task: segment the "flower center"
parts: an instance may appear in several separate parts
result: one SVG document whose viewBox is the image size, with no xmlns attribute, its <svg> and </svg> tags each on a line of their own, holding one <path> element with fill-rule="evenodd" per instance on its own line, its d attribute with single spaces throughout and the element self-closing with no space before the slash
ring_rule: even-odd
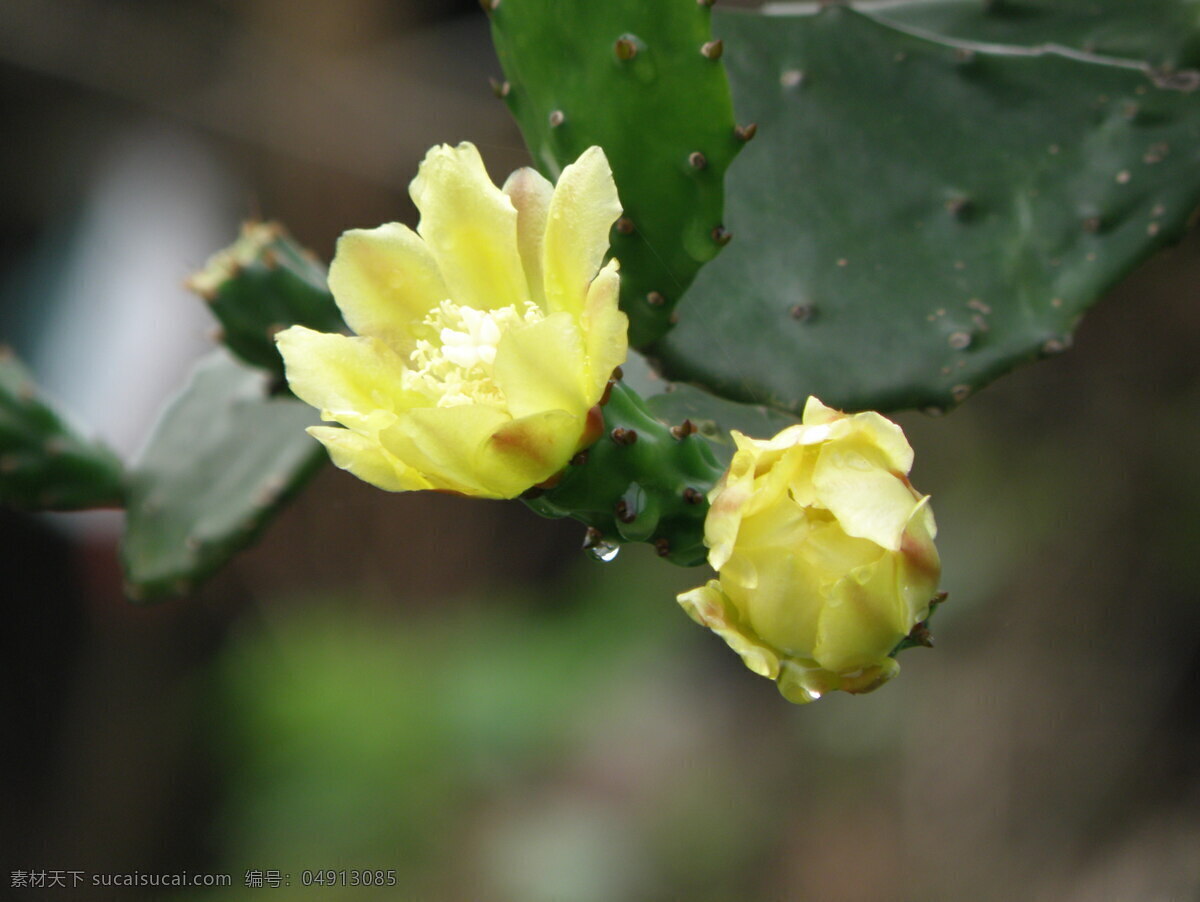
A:
<svg viewBox="0 0 1200 902">
<path fill-rule="evenodd" d="M 405 389 L 418 391 L 436 401 L 438 408 L 480 403 L 501 407 L 506 406 L 506 398 L 492 378 L 498 345 L 504 333 L 515 326 L 533 324 L 544 318 L 543 311 L 528 300 L 521 311 L 515 305 L 483 311 L 446 300 L 427 315 L 422 324 L 438 337 L 436 341 L 420 339 L 410 357 L 410 367 L 401 378 Z"/>
</svg>

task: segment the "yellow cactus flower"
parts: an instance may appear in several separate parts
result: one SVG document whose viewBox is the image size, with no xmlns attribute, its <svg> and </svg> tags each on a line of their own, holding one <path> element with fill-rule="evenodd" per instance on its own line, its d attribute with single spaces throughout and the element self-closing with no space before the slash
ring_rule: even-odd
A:
<svg viewBox="0 0 1200 902">
<path fill-rule="evenodd" d="M 625 360 L 628 320 L 618 309 L 618 261 L 603 264 L 610 227 L 621 212 L 615 185 L 604 151 L 592 146 L 563 171 L 556 187 L 530 168 L 514 171 L 501 190 L 493 184 L 474 145 L 431 148 L 409 190 L 421 216 L 416 232 L 398 223 L 343 234 L 329 272 L 329 286 L 354 336 L 326 334 L 295 325 L 276 336 L 293 392 L 339 426 L 310 427 L 338 466 L 386 491 L 432 489 L 490 498 L 512 498 L 555 475 L 599 429 L 598 403 L 613 370 Z"/>
<path fill-rule="evenodd" d="M 677 597 L 692 619 L 718 633 L 753 672 L 775 680 L 785 698 L 802 704 L 835 689 L 858 693 L 870 691 L 895 675 L 900 667 L 888 653 L 927 616 L 941 572 L 934 541 L 936 526 L 926 497 L 915 491 L 907 478 L 914 455 L 900 427 L 873 411 L 848 416 L 809 397 L 801 422 L 762 442 L 733 431 L 737 449 L 729 469 L 709 495 L 711 506 L 704 525 L 710 563 L 720 577 Z"/>
</svg>

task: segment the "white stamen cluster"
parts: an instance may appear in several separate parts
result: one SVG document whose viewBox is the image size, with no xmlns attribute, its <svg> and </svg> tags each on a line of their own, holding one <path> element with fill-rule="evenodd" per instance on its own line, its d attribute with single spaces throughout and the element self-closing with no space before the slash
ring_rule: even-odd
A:
<svg viewBox="0 0 1200 902">
<path fill-rule="evenodd" d="M 410 368 L 403 375 L 403 388 L 420 392 L 436 402 L 438 408 L 480 403 L 503 408 L 506 404 L 505 396 L 492 378 L 498 345 L 503 335 L 515 326 L 533 324 L 544 318 L 543 312 L 533 303 L 526 301 L 522 312 L 514 305 L 492 310 L 480 310 L 446 300 L 428 314 L 422 323 L 438 336 L 438 341 L 420 339 L 410 357 Z"/>
</svg>

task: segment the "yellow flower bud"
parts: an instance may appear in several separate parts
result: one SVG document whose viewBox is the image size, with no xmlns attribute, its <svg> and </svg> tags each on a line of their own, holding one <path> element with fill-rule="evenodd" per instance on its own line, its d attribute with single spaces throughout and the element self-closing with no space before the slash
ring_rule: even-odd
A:
<svg viewBox="0 0 1200 902">
<path fill-rule="evenodd" d="M 293 392 L 339 426 L 310 427 L 337 465 L 386 491 L 434 489 L 481 497 L 512 498 L 555 475 L 595 434 L 599 420 L 594 411 L 613 369 L 625 361 L 628 319 L 618 310 L 618 261 L 603 265 L 610 227 L 621 212 L 615 185 L 604 151 L 593 146 L 563 171 L 556 187 L 530 168 L 513 172 L 501 190 L 492 183 L 473 144 L 431 148 L 409 190 L 421 216 L 417 231 L 397 223 L 343 234 L 329 272 L 330 290 L 355 336 L 321 333 L 296 325 L 276 336 Z"/>
<path fill-rule="evenodd" d="M 934 541 L 936 526 L 926 497 L 915 491 L 907 478 L 914 455 L 900 427 L 873 411 L 846 416 L 809 397 L 801 422 L 762 442 L 733 431 L 737 449 L 729 469 L 712 491 L 704 533 L 710 562 L 720 577 L 677 598 L 694 620 L 718 633 L 753 672 L 775 680 L 786 699 L 807 703 L 834 689 L 858 693 L 870 691 L 895 675 L 900 667 L 889 654 L 928 614 L 941 572 Z"/>
</svg>

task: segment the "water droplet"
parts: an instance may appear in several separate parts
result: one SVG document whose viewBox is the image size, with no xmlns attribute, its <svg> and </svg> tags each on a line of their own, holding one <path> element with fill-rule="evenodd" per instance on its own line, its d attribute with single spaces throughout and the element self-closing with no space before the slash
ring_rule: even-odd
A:
<svg viewBox="0 0 1200 902">
<path fill-rule="evenodd" d="M 606 541 L 601 541 L 586 550 L 596 560 L 607 563 L 613 561 L 618 556 L 620 549 L 620 545 Z"/>
</svg>

